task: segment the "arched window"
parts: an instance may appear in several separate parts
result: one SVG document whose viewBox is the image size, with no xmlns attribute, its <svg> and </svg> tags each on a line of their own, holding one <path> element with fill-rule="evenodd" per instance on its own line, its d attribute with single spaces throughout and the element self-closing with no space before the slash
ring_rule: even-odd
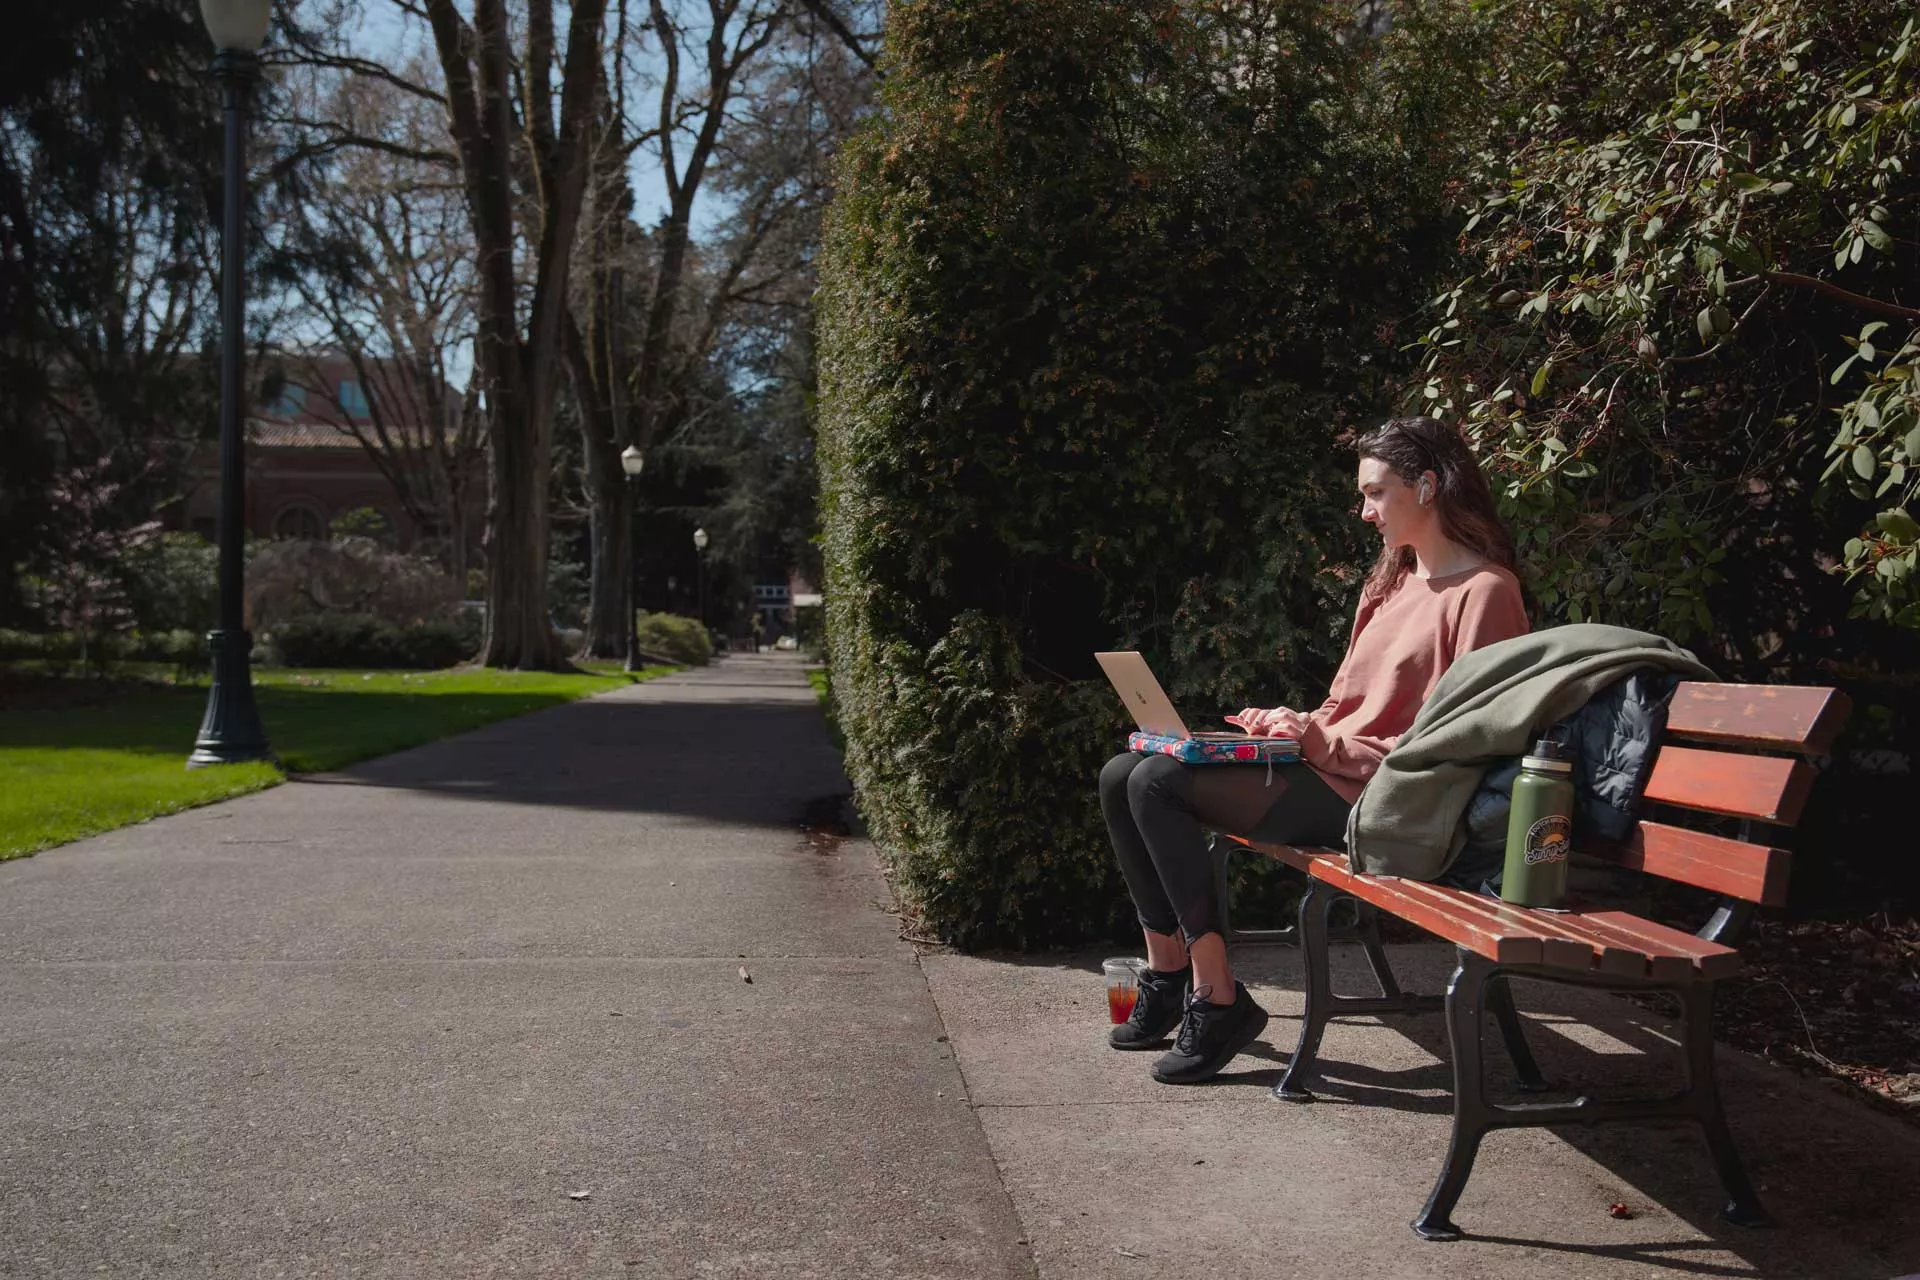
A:
<svg viewBox="0 0 1920 1280">
<path fill-rule="evenodd" d="M 273 537 L 282 539 L 321 540 L 324 536 L 325 525 L 318 512 L 304 505 L 289 505 L 280 509 L 273 520 Z"/>
</svg>

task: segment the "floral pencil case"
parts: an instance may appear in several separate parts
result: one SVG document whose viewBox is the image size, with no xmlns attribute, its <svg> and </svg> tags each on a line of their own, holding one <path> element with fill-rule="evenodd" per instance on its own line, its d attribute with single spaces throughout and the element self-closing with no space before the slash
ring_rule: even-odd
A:
<svg viewBox="0 0 1920 1280">
<path fill-rule="evenodd" d="M 1128 747 L 1131 751 L 1166 754 L 1189 764 L 1291 763 L 1300 759 L 1299 744 L 1295 740 L 1283 738 L 1184 738 L 1134 731 L 1129 736 Z"/>
</svg>

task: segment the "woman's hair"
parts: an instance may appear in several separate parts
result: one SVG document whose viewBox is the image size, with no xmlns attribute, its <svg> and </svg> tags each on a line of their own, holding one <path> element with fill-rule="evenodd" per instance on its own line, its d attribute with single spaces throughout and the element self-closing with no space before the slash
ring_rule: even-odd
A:
<svg viewBox="0 0 1920 1280">
<path fill-rule="evenodd" d="M 1512 538 L 1499 516 L 1487 481 L 1460 431 L 1431 416 L 1391 420 L 1361 437 L 1355 445 L 1360 457 L 1379 460 L 1407 484 L 1414 484 L 1429 469 L 1437 475 L 1433 499 L 1446 537 L 1512 572 L 1517 568 Z M 1365 584 L 1364 594 L 1378 597 L 1390 592 L 1415 565 L 1412 547 L 1384 547 Z"/>
</svg>

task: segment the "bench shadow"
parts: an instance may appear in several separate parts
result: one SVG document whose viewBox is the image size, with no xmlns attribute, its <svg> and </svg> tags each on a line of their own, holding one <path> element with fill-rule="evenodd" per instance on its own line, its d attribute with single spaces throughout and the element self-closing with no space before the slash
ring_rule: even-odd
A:
<svg viewBox="0 0 1920 1280">
<path fill-rule="evenodd" d="M 1502 1235 L 1483 1210 L 1455 1215 L 1470 1238 L 1479 1243 L 1627 1261 L 1678 1273 L 1720 1276 L 1892 1277 L 1920 1271 L 1920 1203 L 1909 1192 L 1920 1166 L 1920 1130 L 1810 1080 L 1721 1045 L 1715 1057 L 1726 1113 L 1747 1167 L 1778 1227 L 1759 1230 L 1734 1226 L 1717 1216 L 1724 1194 L 1699 1130 L 1691 1124 L 1625 1124 L 1554 1127 L 1550 1132 L 1633 1190 L 1628 1208 L 1658 1206 L 1720 1248 L 1752 1264 L 1746 1268 L 1674 1255 L 1703 1249 L 1701 1238 L 1598 1246 Z M 1485 1028 L 1489 1096 L 1496 1102 L 1644 1096 L 1678 1089 L 1683 1079 L 1679 1033 L 1663 996 L 1643 1005 L 1611 994 L 1518 980 L 1513 985 L 1532 1049 L 1550 1084 L 1548 1094 L 1523 1096 L 1514 1088 L 1511 1065 L 1491 1023 Z M 1311 1090 L 1323 1101 L 1430 1115 L 1452 1114 L 1452 1057 L 1441 1015 L 1427 1014 L 1356 1021 L 1390 1030 L 1440 1061 L 1417 1068 L 1384 1072 L 1338 1056 L 1321 1056 Z M 1405 990 L 1442 991 L 1451 965 L 1439 947 L 1417 958 L 1404 948 L 1388 948 Z M 1268 1062 L 1289 1062 L 1294 1028 L 1274 1018 L 1271 1046 L 1257 1045 L 1247 1053 Z M 1356 954 L 1335 958 L 1336 990 L 1371 993 Z M 1295 991 L 1299 990 L 1296 955 L 1259 964 Z M 1235 1084 L 1271 1087 L 1283 1072 L 1278 1068 L 1233 1073 Z M 1438 1175 L 1446 1148 L 1442 1138 L 1429 1153 L 1408 1153 Z M 1486 1157 L 1505 1135 L 1487 1137 L 1474 1180 L 1494 1175 Z"/>
</svg>

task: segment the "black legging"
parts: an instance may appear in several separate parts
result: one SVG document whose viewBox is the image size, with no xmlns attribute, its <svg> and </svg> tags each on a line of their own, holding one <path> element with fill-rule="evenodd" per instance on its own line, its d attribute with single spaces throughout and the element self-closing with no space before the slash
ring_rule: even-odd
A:
<svg viewBox="0 0 1920 1280">
<path fill-rule="evenodd" d="M 1167 755 L 1128 752 L 1112 758 L 1102 770 L 1099 786 L 1101 803 L 1112 844 L 1144 929 L 1165 935 L 1181 929 L 1189 943 L 1221 928 L 1204 828 L 1211 828 L 1274 843 L 1336 845 L 1343 843 L 1349 805 L 1307 765 L 1184 764 Z"/>
</svg>

